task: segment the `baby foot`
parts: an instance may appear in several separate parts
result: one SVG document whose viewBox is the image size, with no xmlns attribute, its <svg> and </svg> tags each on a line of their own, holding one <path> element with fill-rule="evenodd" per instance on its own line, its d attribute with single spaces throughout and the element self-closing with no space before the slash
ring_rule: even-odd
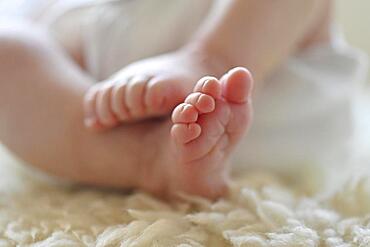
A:
<svg viewBox="0 0 370 247">
<path fill-rule="evenodd" d="M 192 89 L 199 75 L 210 73 L 209 69 L 204 66 L 195 56 L 183 55 L 181 52 L 169 55 L 165 55 L 150 59 L 140 61 L 125 68 L 111 79 L 105 82 L 94 85 L 85 96 L 85 125 L 90 128 L 97 129 L 101 129 L 113 127 L 117 125 L 121 122 L 130 122 L 140 120 L 145 118 L 162 116 L 170 113 L 176 105 L 183 101 L 186 96 Z"/>
<path fill-rule="evenodd" d="M 172 116 L 173 125 L 171 129 L 172 153 L 167 150 L 171 158 L 162 163 L 167 165 L 161 171 L 169 171 L 161 181 L 165 181 L 166 186 L 170 191 L 166 194 L 178 191 L 214 198 L 224 194 L 227 188 L 227 168 L 226 164 L 231 153 L 251 123 L 252 113 L 251 100 L 252 78 L 249 72 L 243 68 L 235 68 L 222 77 L 220 81 L 212 77 L 205 77 L 198 81 L 194 88 L 194 92 L 188 95 L 183 103 L 179 104 L 174 110 Z M 151 187 L 145 189 L 152 189 L 156 187 L 145 183 Z"/>
</svg>

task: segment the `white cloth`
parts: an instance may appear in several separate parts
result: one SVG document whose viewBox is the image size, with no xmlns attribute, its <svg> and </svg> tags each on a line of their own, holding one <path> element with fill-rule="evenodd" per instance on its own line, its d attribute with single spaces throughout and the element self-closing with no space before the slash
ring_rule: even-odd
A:
<svg viewBox="0 0 370 247">
<path fill-rule="evenodd" d="M 337 32 L 333 32 L 332 41 L 327 44 L 310 48 L 293 56 L 263 83 L 254 100 L 255 114 L 254 124 L 249 133 L 243 141 L 236 155 L 236 163 L 248 164 L 252 167 L 270 167 L 283 171 L 288 170 L 294 174 L 299 173 L 306 175 L 319 168 L 335 165 L 342 171 L 351 158 L 354 132 L 353 102 L 361 84 L 365 80 L 367 64 L 366 57 L 359 51 L 347 45 Z M 85 53 L 89 72 L 98 79 L 104 79 L 131 62 L 147 57 L 174 50 L 184 44 L 196 30 L 212 8 L 212 0 L 171 0 L 151 1 L 143 0 L 84 1 L 69 10 L 85 14 L 81 17 L 85 24 L 83 30 Z M 78 1 L 73 1 L 71 6 L 64 0 L 62 5 L 70 7 Z M 48 19 L 53 20 L 52 11 Z"/>
</svg>

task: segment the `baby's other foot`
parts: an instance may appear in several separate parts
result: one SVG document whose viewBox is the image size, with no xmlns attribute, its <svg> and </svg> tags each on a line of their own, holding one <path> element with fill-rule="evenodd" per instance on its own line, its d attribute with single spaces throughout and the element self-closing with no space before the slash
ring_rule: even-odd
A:
<svg viewBox="0 0 370 247">
<path fill-rule="evenodd" d="M 92 86 L 85 96 L 85 125 L 90 128 L 95 129 L 103 129 L 113 127 L 117 125 L 121 122 L 131 122 L 141 120 L 146 118 L 163 116 L 170 113 L 176 105 L 183 101 L 187 94 L 191 92 L 196 80 L 202 75 L 212 73 L 210 66 L 203 66 L 201 59 L 181 53 L 174 53 L 140 61 L 125 68 L 110 79 L 104 82 Z"/>
<path fill-rule="evenodd" d="M 171 136 L 174 142 L 175 158 L 174 162 L 167 168 L 173 171 L 171 188 L 176 191 L 180 190 L 189 193 L 214 198 L 226 193 L 227 183 L 227 168 L 226 164 L 230 155 L 251 123 L 252 113 L 251 100 L 252 78 L 249 72 L 243 68 L 236 68 L 229 71 L 220 81 L 215 78 L 209 77 L 204 77 L 195 85 L 194 92 L 189 95 L 184 102 L 178 105 L 173 112 L 172 117 L 173 125 L 171 131 Z"/>
</svg>

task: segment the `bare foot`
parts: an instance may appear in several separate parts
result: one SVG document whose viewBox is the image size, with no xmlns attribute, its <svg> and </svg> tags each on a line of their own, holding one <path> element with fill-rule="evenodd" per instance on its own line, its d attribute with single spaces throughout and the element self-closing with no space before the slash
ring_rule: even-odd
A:
<svg viewBox="0 0 370 247">
<path fill-rule="evenodd" d="M 144 60 L 131 64 L 106 81 L 97 84 L 91 87 L 85 96 L 85 124 L 88 128 L 97 129 L 104 129 L 116 126 L 121 122 L 132 122 L 146 118 L 162 116 L 170 113 L 176 105 L 182 102 L 188 93 L 190 93 L 196 81 L 204 74 L 217 74 L 216 70 L 220 71 L 219 65 L 210 65 L 211 63 L 207 61 L 208 57 L 201 53 L 191 53 L 187 51 L 182 51 Z"/>
<path fill-rule="evenodd" d="M 212 77 L 205 77 L 198 81 L 193 92 L 186 97 L 185 101 L 177 106 L 173 112 L 172 117 L 173 124 L 171 131 L 169 146 L 164 150 L 164 154 L 157 165 L 148 169 L 140 187 L 158 194 L 171 194 L 178 191 L 214 198 L 223 195 L 227 190 L 227 160 L 246 130 L 250 125 L 252 116 L 251 99 L 252 78 L 249 72 L 243 68 L 235 68 L 222 77 L 220 81 Z"/>
</svg>

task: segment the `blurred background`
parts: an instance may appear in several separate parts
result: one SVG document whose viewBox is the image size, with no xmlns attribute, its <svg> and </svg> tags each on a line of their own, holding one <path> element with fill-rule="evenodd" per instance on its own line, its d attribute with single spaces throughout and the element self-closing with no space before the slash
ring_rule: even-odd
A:
<svg viewBox="0 0 370 247">
<path fill-rule="evenodd" d="M 347 39 L 352 45 L 361 49 L 367 53 L 370 57 L 370 13 L 369 15 L 370 7 L 370 0 L 334 0 L 336 7 L 335 13 L 337 21 L 342 28 L 345 35 Z M 19 12 L 18 6 L 26 4 L 26 5 L 31 6 L 36 3 L 40 3 L 46 0 L 0 0 L 0 16 L 6 13 L 13 12 Z M 370 76 L 368 80 L 370 83 Z"/>
<path fill-rule="evenodd" d="M 354 0 L 350 1 L 346 0 L 335 0 L 336 4 L 336 17 L 338 22 L 342 28 L 345 35 L 348 41 L 354 46 L 359 48 L 363 50 L 370 56 L 370 13 L 369 15 L 370 7 L 370 0 Z M 368 81 L 370 84 L 370 78 L 368 75 Z"/>
</svg>

